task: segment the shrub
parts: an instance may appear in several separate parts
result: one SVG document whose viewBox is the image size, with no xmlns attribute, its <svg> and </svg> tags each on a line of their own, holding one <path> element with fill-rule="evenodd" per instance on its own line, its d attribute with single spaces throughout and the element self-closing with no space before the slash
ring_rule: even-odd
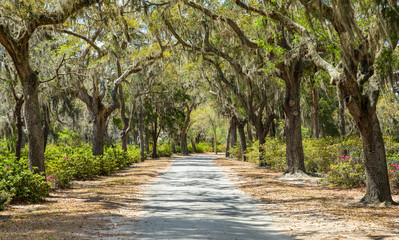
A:
<svg viewBox="0 0 399 240">
<path fill-rule="evenodd" d="M 235 158 L 240 160 L 242 159 L 242 155 L 240 143 L 237 142 L 234 147 L 233 145 L 230 149 L 230 155 Z"/>
<path fill-rule="evenodd" d="M 395 163 L 392 162 L 388 164 L 388 169 L 389 181 L 391 188 L 392 192 L 398 194 L 399 192 L 399 162 Z"/>
<path fill-rule="evenodd" d="M 331 163 L 334 161 L 337 155 L 339 147 L 336 143 L 336 139 L 330 138 L 321 138 L 319 139 L 303 139 L 303 143 L 305 166 L 306 171 L 311 172 L 325 173 L 329 171 Z"/>
<path fill-rule="evenodd" d="M 166 143 L 159 145 L 157 148 L 157 153 L 159 157 L 168 157 L 172 156 L 173 152 L 172 154 L 172 148 L 171 144 Z"/>
<path fill-rule="evenodd" d="M 88 180 L 100 175 L 108 175 L 112 172 L 119 169 L 125 168 L 131 164 L 136 163 L 140 161 L 140 150 L 135 146 L 129 146 L 128 151 L 124 152 L 120 147 L 105 147 L 103 156 L 93 156 L 90 145 L 86 144 L 73 149 L 68 146 L 52 145 L 47 148 L 46 155 L 46 164 L 48 168 L 48 174 L 49 176 L 48 181 L 52 182 L 53 186 L 63 188 L 70 187 L 71 181 L 75 179 L 80 180 Z"/>
<path fill-rule="evenodd" d="M 266 138 L 266 141 L 263 147 L 265 148 L 263 159 L 267 164 L 269 164 L 272 169 L 284 170 L 286 166 L 286 146 L 284 140 L 276 138 Z"/>
<path fill-rule="evenodd" d="M 325 181 L 330 184 L 335 185 L 346 188 L 357 187 L 361 186 L 365 184 L 365 168 L 363 163 L 358 159 L 353 158 L 349 155 L 343 156 L 345 155 L 339 155 L 338 159 L 330 165 L 330 170 L 326 176 Z"/>
<path fill-rule="evenodd" d="M 37 202 L 43 200 L 48 194 L 50 189 L 50 185 L 46 181 L 45 177 L 40 174 L 34 173 L 28 169 L 27 159 L 22 159 L 18 162 L 13 158 L 6 159 L 2 158 L 0 162 L 0 189 L 1 197 L 0 201 L 3 209 L 5 204 L 12 200 L 16 201 L 31 202 Z"/>
<path fill-rule="evenodd" d="M 9 193 L 3 190 L 0 190 L 0 211 L 4 210 L 7 204 L 11 201 L 12 197 L 12 194 Z"/>
<path fill-rule="evenodd" d="M 250 144 L 247 148 L 244 155 L 245 155 L 248 162 L 253 162 L 258 163 L 259 161 L 259 143 L 258 141 L 254 141 L 256 142 Z"/>
</svg>

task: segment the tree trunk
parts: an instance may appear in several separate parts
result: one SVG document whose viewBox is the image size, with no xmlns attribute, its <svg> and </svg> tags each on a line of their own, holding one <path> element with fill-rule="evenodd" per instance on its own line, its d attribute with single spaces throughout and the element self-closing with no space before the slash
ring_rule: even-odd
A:
<svg viewBox="0 0 399 240">
<path fill-rule="evenodd" d="M 153 143 L 152 148 L 152 156 L 151 154 L 152 159 L 155 159 L 160 157 L 157 154 L 157 131 L 155 131 L 155 134 L 153 131 L 152 136 Z"/>
<path fill-rule="evenodd" d="M 311 79 L 310 83 L 311 85 L 312 106 L 312 114 L 313 132 L 313 138 L 318 139 L 320 136 L 319 116 L 319 111 L 318 94 L 318 90 L 315 85 L 314 79 Z"/>
<path fill-rule="evenodd" d="M 276 121 L 273 119 L 270 124 L 270 129 L 269 134 L 270 132 L 270 137 L 271 137 L 275 138 L 276 136 Z"/>
<path fill-rule="evenodd" d="M 145 150 L 148 154 L 150 152 L 149 147 L 149 135 L 150 134 L 146 133 L 145 133 L 144 137 L 145 135 L 144 144 Z"/>
<path fill-rule="evenodd" d="M 345 137 L 346 135 L 346 131 L 345 114 L 345 103 L 344 98 L 340 92 L 339 88 L 338 90 L 337 88 L 337 93 L 339 101 L 338 118 L 338 127 L 341 139 L 342 141 Z"/>
<path fill-rule="evenodd" d="M 122 134 L 121 138 L 122 150 L 125 152 L 127 152 L 127 144 L 128 146 L 127 142 L 128 138 L 128 134 Z"/>
<path fill-rule="evenodd" d="M 218 152 L 217 145 L 218 147 L 217 140 L 217 133 L 215 129 L 214 131 L 214 142 L 215 142 L 214 146 L 215 154 L 219 153 Z"/>
<path fill-rule="evenodd" d="M 284 77 L 286 87 L 285 96 L 285 100 L 283 104 L 283 108 L 285 113 L 285 119 L 286 153 L 286 158 L 287 164 L 286 168 L 285 173 L 294 174 L 300 172 L 305 172 L 304 155 L 303 150 L 301 128 L 300 101 L 300 86 L 302 71 L 301 62 L 297 62 L 293 70 L 289 72 L 285 72 Z"/>
<path fill-rule="evenodd" d="M 48 137 L 50 129 L 50 122 L 49 109 L 47 105 L 43 104 L 42 106 L 43 114 L 43 118 L 44 122 L 43 126 L 44 144 L 44 152 L 45 152 L 48 139 Z"/>
<path fill-rule="evenodd" d="M 265 154 L 264 156 L 264 151 L 266 151 L 264 147 L 265 141 L 265 137 L 261 136 L 259 138 L 259 161 L 258 165 L 259 167 L 263 167 L 267 166 L 267 164 L 264 158 Z"/>
<path fill-rule="evenodd" d="M 248 141 L 252 142 L 253 140 L 253 136 L 252 132 L 251 125 L 248 121 L 247 124 L 247 131 Z M 259 139 L 259 136 L 258 137 Z"/>
<path fill-rule="evenodd" d="M 366 179 L 366 194 L 361 200 L 362 203 L 371 204 L 385 202 L 393 203 L 390 190 L 387 168 L 384 143 L 380 126 L 375 107 L 378 97 L 378 96 L 372 101 L 367 95 L 361 95 L 359 101 L 350 95 L 346 99 L 346 105 L 350 113 L 354 119 L 360 132 L 365 157 Z"/>
<path fill-rule="evenodd" d="M 240 137 L 241 155 L 241 159 L 242 161 L 246 161 L 245 150 L 246 152 L 246 140 L 244 126 L 245 126 L 245 122 L 241 122 L 239 120 L 237 124 L 238 132 Z"/>
<path fill-rule="evenodd" d="M 140 151 L 141 161 L 142 163 L 145 159 L 145 150 L 144 133 L 143 116 L 143 105 L 141 100 L 140 99 L 139 105 L 138 120 L 139 137 L 140 147 Z"/>
<path fill-rule="evenodd" d="M 177 153 L 175 145 L 175 143 L 173 140 L 171 144 L 172 146 L 172 153 L 176 154 Z"/>
<path fill-rule="evenodd" d="M 226 144 L 225 153 L 225 157 L 229 157 L 230 155 L 230 141 L 232 129 L 232 123 L 233 119 L 231 118 L 230 117 L 228 132 L 227 131 Z"/>
<path fill-rule="evenodd" d="M 189 153 L 187 143 L 187 136 L 185 132 L 183 132 L 180 134 L 181 150 L 181 154 L 184 155 L 189 155 Z"/>
<path fill-rule="evenodd" d="M 233 116 L 231 123 L 231 128 L 230 126 L 231 134 L 230 132 L 231 136 L 231 147 L 235 147 L 235 146 L 237 142 L 237 121 Z"/>
<path fill-rule="evenodd" d="M 195 141 L 193 138 L 190 138 L 191 144 L 192 144 L 193 152 L 196 153 L 197 151 Z"/>
<path fill-rule="evenodd" d="M 23 130 L 22 111 L 22 107 L 24 102 L 23 97 L 18 98 L 20 99 L 16 99 L 15 111 L 15 116 L 17 131 L 17 137 L 15 149 L 15 156 L 17 161 L 19 161 L 21 156 L 21 152 L 23 140 Z"/>
<path fill-rule="evenodd" d="M 102 155 L 103 155 L 104 149 L 104 144 L 106 125 L 106 120 L 102 114 L 96 115 L 93 124 L 93 148 L 92 146 L 93 155 L 97 156 Z"/>
<path fill-rule="evenodd" d="M 152 130 L 152 138 L 153 142 L 152 149 L 152 153 L 151 157 L 154 159 L 159 158 L 157 154 L 157 148 L 158 132 L 158 119 L 155 119 L 155 120 Z"/>
<path fill-rule="evenodd" d="M 38 94 L 38 88 L 39 82 L 37 78 L 37 73 L 28 70 L 23 73 L 25 74 L 20 74 L 22 80 L 22 84 L 25 102 L 24 109 L 24 117 L 26 125 L 29 144 L 29 169 L 35 171 L 33 172 L 45 173 L 44 154 L 44 137 L 41 124 L 40 113 L 40 108 Z"/>
</svg>

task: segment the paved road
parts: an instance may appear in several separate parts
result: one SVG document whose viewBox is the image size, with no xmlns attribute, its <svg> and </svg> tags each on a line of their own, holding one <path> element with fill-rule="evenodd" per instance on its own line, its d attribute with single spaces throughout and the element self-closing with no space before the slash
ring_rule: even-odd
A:
<svg viewBox="0 0 399 240">
<path fill-rule="evenodd" d="M 213 239 L 217 240 L 252 239 L 291 239 L 278 231 L 271 221 L 271 216 L 259 213 L 255 202 L 236 189 L 225 173 L 211 161 L 216 156 L 204 155 L 194 155 L 184 158 L 180 158 L 173 162 L 168 172 L 152 183 L 149 189 L 149 195 L 145 198 L 144 207 L 144 216 L 132 230 L 137 233 L 133 239 L 164 239 Z"/>
</svg>

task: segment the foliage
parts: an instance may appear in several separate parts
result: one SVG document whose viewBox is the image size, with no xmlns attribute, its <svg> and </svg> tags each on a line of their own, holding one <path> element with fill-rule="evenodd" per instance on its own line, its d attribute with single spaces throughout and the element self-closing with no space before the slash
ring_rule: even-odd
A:
<svg viewBox="0 0 399 240">
<path fill-rule="evenodd" d="M 47 181 L 51 182 L 54 187 L 59 187 L 61 188 L 70 187 L 71 181 L 76 179 L 79 180 L 85 180 L 92 179 L 99 175 L 107 175 L 116 170 L 125 168 L 131 164 L 139 162 L 140 158 L 139 149 L 136 147 L 129 147 L 127 152 L 122 151 L 120 147 L 106 147 L 103 156 L 92 156 L 90 145 L 86 144 L 79 147 L 73 148 L 69 146 L 51 145 L 47 147 L 46 156 L 46 164 L 48 168 L 48 176 Z"/>
<path fill-rule="evenodd" d="M 265 151 L 264 154 L 264 158 L 263 158 L 266 162 L 268 164 L 274 169 L 284 170 L 286 166 L 286 147 L 285 143 L 282 139 L 276 138 L 267 138 L 265 143 L 264 146 Z"/>
<path fill-rule="evenodd" d="M 325 174 L 324 183 L 346 188 L 357 187 L 365 184 L 365 179 L 364 156 L 360 139 L 353 137 L 343 141 L 338 138 L 330 138 L 310 139 L 304 139 L 303 144 L 305 159 L 306 171 L 316 173 Z M 284 170 L 286 166 L 286 147 L 284 139 L 274 138 L 267 138 L 264 146 L 265 152 L 263 158 L 272 169 Z M 392 137 L 385 137 L 386 151 L 388 162 L 388 167 L 389 179 L 392 190 L 398 192 L 399 190 L 399 143 L 395 142 Z M 257 141 L 249 145 L 245 154 L 248 161 L 258 163 L 259 149 Z M 240 159 L 240 148 L 238 144 L 232 148 L 230 152 L 233 157 Z"/>
<path fill-rule="evenodd" d="M 167 143 L 166 143 L 159 145 L 157 148 L 157 153 L 159 157 L 168 157 L 172 156 L 173 152 L 172 154 L 172 148 L 171 144 Z"/>
<path fill-rule="evenodd" d="M 338 159 L 330 165 L 330 170 L 326 176 L 325 181 L 331 184 L 339 186 L 345 188 L 357 187 L 365 184 L 365 171 L 364 164 L 355 159 L 348 155 L 339 155 Z"/>
<path fill-rule="evenodd" d="M 14 157 L 10 156 L 0 155 L 0 204 L 0 208 L 3 208 L 5 204 L 11 201 L 38 202 L 44 199 L 48 194 L 50 189 L 50 185 L 45 181 L 45 177 L 43 175 L 34 173 L 28 169 L 28 161 L 26 157 L 17 162 Z"/>
</svg>

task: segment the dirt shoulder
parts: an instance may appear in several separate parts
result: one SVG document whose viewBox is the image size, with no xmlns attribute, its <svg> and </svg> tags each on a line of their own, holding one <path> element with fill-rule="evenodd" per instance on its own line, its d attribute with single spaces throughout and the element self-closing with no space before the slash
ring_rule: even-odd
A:
<svg viewBox="0 0 399 240">
<path fill-rule="evenodd" d="M 316 179 L 298 179 L 281 177 L 283 173 L 257 167 L 252 163 L 222 158 L 214 160 L 218 166 L 222 167 L 236 183 L 238 187 L 260 203 L 262 210 L 273 216 L 273 220 L 290 235 L 297 239 L 399 239 L 399 206 L 386 207 L 382 206 L 366 207 L 355 203 L 364 195 L 364 189 L 340 189 L 318 184 Z M 394 200 L 399 203 L 399 196 L 395 194 Z"/>
<path fill-rule="evenodd" d="M 74 183 L 73 188 L 64 190 L 58 190 L 50 194 L 44 203 L 32 205 L 12 205 L 5 211 L 0 212 L 0 239 L 87 239 L 92 238 L 97 239 L 103 237 L 113 237 L 117 238 L 131 236 L 134 232 L 113 232 L 116 226 L 134 222 L 139 219 L 141 206 L 141 198 L 144 192 L 143 185 L 149 183 L 158 175 L 165 171 L 170 164 L 172 160 L 171 158 L 163 158 L 155 160 L 148 160 L 142 163 L 135 164 L 130 168 L 116 172 L 110 176 L 105 177 L 101 177 L 93 181 L 79 181 Z"/>
</svg>

